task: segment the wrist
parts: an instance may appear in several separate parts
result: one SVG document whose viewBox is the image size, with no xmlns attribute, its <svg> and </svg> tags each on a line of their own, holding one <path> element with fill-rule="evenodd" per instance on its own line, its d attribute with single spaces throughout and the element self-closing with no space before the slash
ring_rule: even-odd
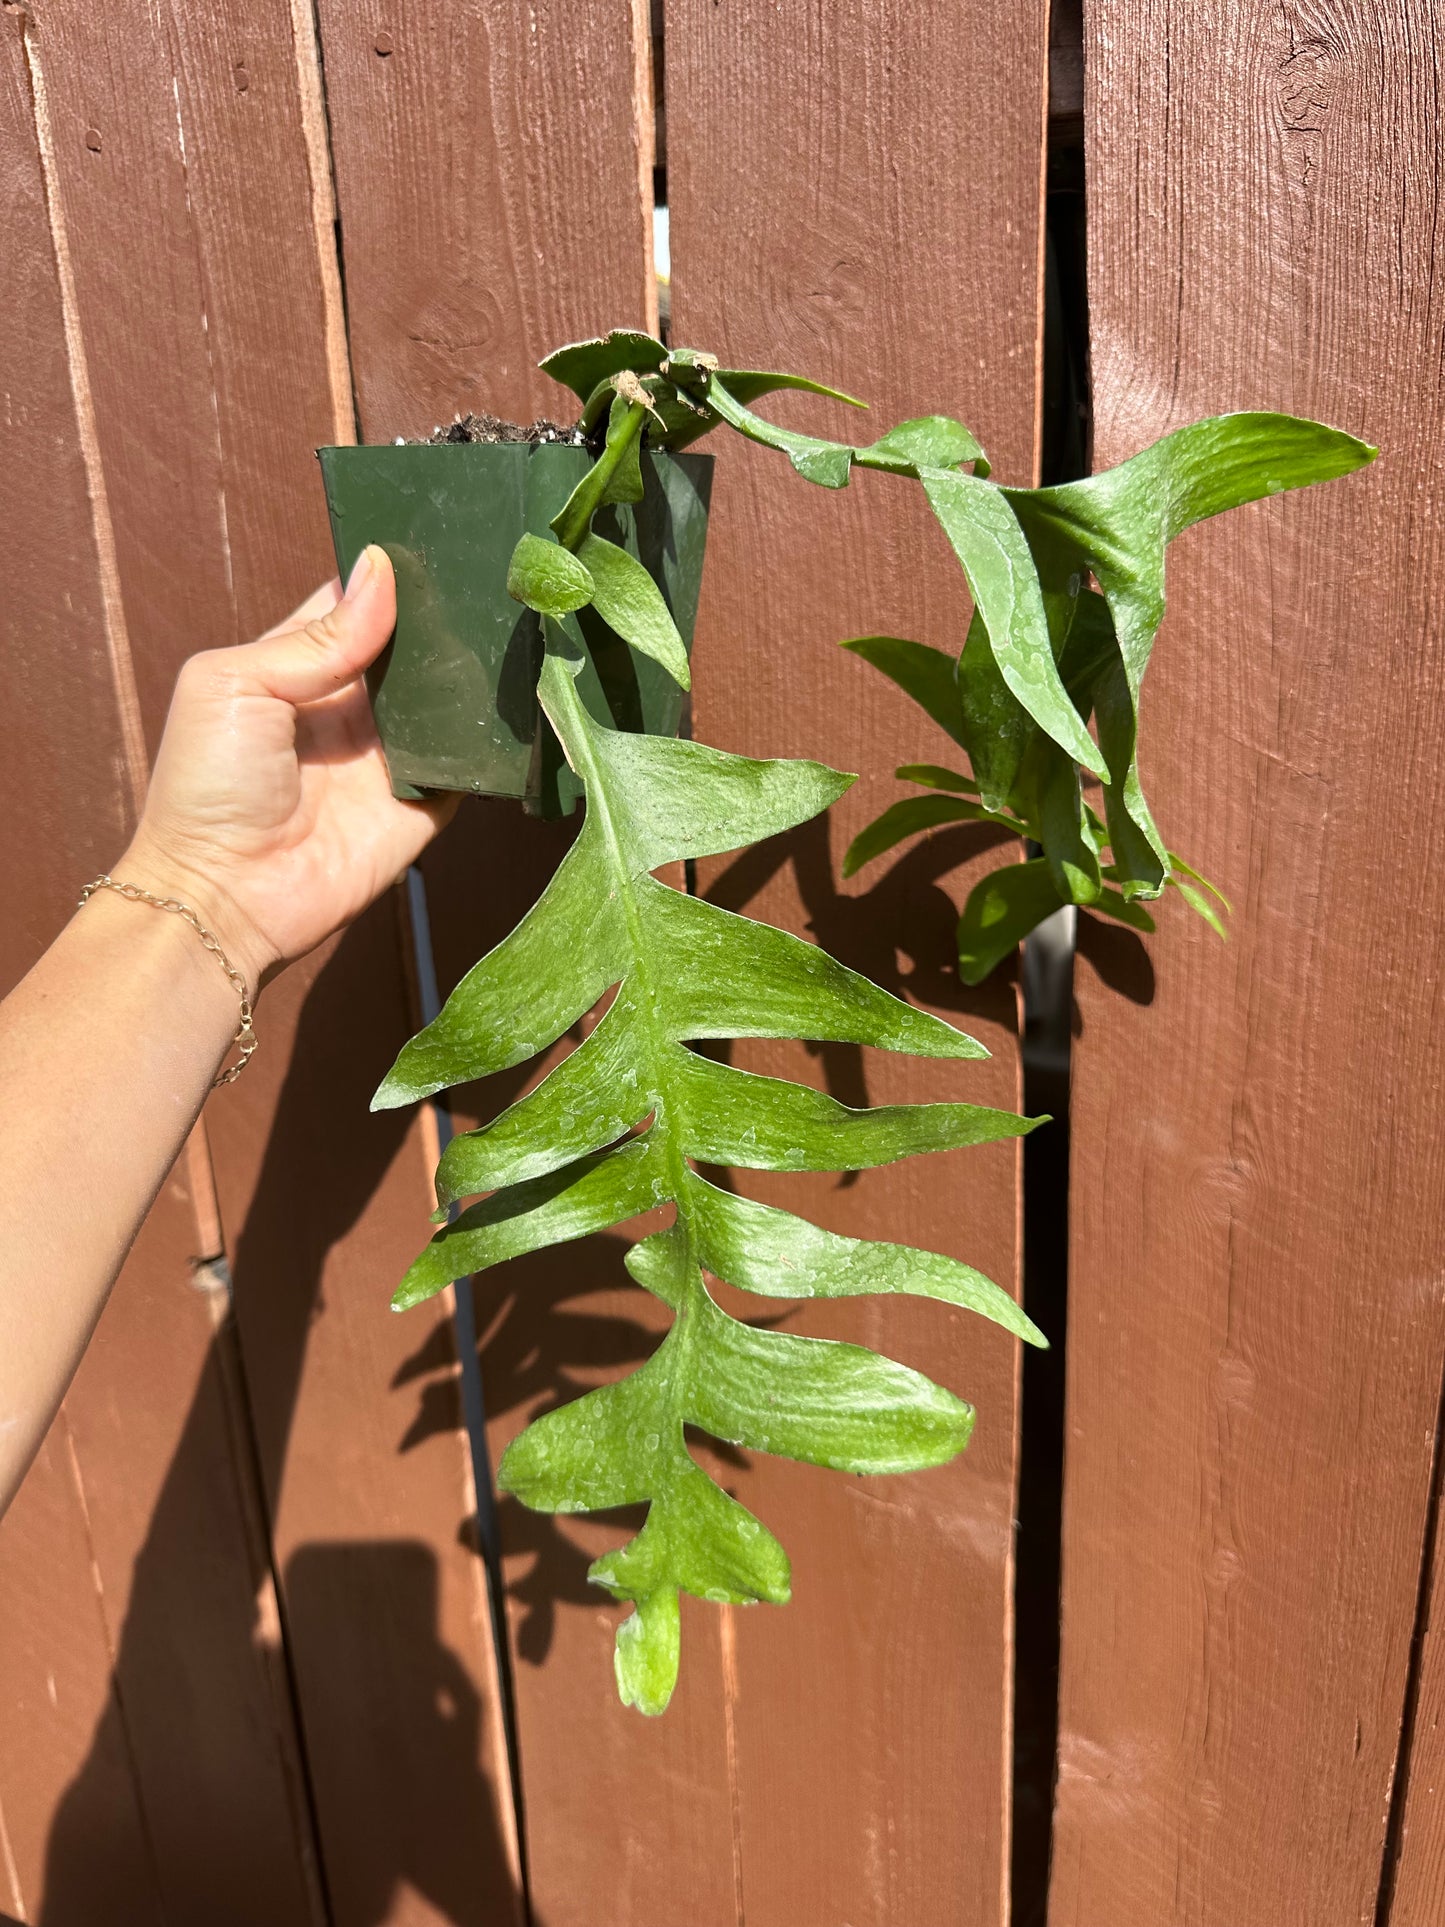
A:
<svg viewBox="0 0 1445 1927">
<path fill-rule="evenodd" d="M 185 904 L 219 943 L 226 959 L 244 978 L 252 1000 L 258 995 L 263 978 L 279 959 L 235 901 L 222 881 L 194 867 L 170 849 L 155 845 L 142 828 L 110 873 L 118 883 L 131 883 L 162 899 L 175 899 Z M 204 960 L 204 951 L 194 931 L 190 938 Z"/>
<path fill-rule="evenodd" d="M 105 997 L 118 1008 L 130 1007 L 125 1029 L 138 1037 L 152 1035 L 155 1056 L 183 1086 L 198 1055 L 209 1073 L 224 1061 L 229 1043 L 237 1035 L 240 1013 L 238 986 L 183 916 L 156 908 L 167 899 L 153 892 L 154 902 L 131 894 L 132 889 L 144 889 L 138 878 L 124 879 L 116 872 L 113 887 L 94 887 L 60 941 L 72 965 L 89 979 L 101 973 L 108 988 Z"/>
</svg>

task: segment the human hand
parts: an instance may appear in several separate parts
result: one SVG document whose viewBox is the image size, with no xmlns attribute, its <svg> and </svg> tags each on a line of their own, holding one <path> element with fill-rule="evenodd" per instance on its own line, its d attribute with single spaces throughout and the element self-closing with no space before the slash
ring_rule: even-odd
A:
<svg viewBox="0 0 1445 1927">
<path fill-rule="evenodd" d="M 459 797 L 408 803 L 394 798 L 360 674 L 389 640 L 395 621 L 395 585 L 390 559 L 374 544 L 359 557 L 343 597 L 336 581 L 316 593 L 284 623 L 255 643 L 196 654 L 181 669 L 137 834 L 114 875 L 193 906 L 255 991 L 266 972 L 307 952 L 366 908 L 405 870 L 454 812 Z"/>
</svg>

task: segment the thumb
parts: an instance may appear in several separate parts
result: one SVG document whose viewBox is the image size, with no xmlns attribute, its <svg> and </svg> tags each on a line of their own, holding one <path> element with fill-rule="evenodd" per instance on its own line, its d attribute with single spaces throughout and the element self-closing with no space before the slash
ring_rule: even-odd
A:
<svg viewBox="0 0 1445 1927">
<path fill-rule="evenodd" d="M 344 595 L 332 607 L 291 630 L 223 652 L 227 680 L 253 693 L 263 693 L 296 705 L 318 701 L 354 681 L 382 650 L 392 634 L 396 618 L 395 580 L 390 558 L 380 546 L 372 543 L 364 549 L 353 567 Z"/>
</svg>

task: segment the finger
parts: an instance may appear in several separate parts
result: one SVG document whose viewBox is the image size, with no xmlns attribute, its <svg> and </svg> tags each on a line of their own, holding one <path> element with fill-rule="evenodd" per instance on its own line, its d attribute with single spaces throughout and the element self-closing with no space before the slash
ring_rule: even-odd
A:
<svg viewBox="0 0 1445 1927">
<path fill-rule="evenodd" d="M 395 582 L 390 559 L 378 545 L 371 544 L 359 556 L 341 599 L 320 615 L 309 617 L 300 628 L 215 654 L 214 667 L 233 689 L 275 697 L 296 705 L 317 701 L 350 683 L 375 659 L 390 637 L 395 624 Z"/>
<path fill-rule="evenodd" d="M 464 796 L 459 792 L 448 792 L 399 803 L 398 808 L 405 811 L 410 819 L 402 840 L 406 853 L 403 868 L 416 860 L 439 832 L 448 825 L 460 806 Z"/>
<path fill-rule="evenodd" d="M 374 891 L 378 896 L 390 883 L 400 880 L 441 830 L 451 821 L 463 799 L 461 793 L 451 792 L 416 800 L 394 801 L 388 811 L 384 828 L 378 837 L 374 850 L 376 865 Z"/>
<path fill-rule="evenodd" d="M 259 640 L 268 640 L 304 626 L 307 622 L 328 613 L 341 599 L 342 587 L 339 578 L 334 578 L 317 589 L 287 617 L 267 630 Z"/>
</svg>

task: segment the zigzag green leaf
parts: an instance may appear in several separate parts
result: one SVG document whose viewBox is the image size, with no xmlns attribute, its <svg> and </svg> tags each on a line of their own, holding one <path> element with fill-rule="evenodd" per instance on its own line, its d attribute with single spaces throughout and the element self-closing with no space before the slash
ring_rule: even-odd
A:
<svg viewBox="0 0 1445 1927">
<path fill-rule="evenodd" d="M 972 1408 L 919 1373 L 860 1346 L 761 1330 L 731 1318 L 704 1295 L 697 1304 L 697 1344 L 707 1352 L 708 1369 L 693 1376 L 684 1410 L 688 1421 L 728 1442 L 858 1474 L 902 1473 L 946 1462 L 966 1446 L 975 1421 Z"/>
<path fill-rule="evenodd" d="M 684 1427 L 695 1425 L 726 1441 L 857 1472 L 898 1472 L 943 1462 L 965 1446 L 974 1420 L 970 1407 L 917 1373 L 861 1348 L 756 1329 L 729 1316 L 709 1297 L 703 1270 L 764 1296 L 844 1296 L 885 1291 L 931 1297 L 984 1315 L 1034 1343 L 1040 1336 L 1005 1292 L 961 1262 L 908 1247 L 850 1240 L 721 1191 L 698 1173 L 694 1161 L 783 1170 L 857 1169 L 924 1152 L 1019 1136 L 1033 1125 L 1013 1114 L 959 1102 L 852 1110 L 819 1091 L 718 1063 L 688 1046 L 713 1036 L 799 1036 L 958 1059 L 983 1055 L 973 1039 L 892 997 L 806 942 L 666 888 L 650 872 L 680 857 L 721 852 L 803 822 L 841 794 L 851 779 L 813 763 L 751 761 L 690 743 L 614 732 L 586 712 L 574 680 L 583 663 L 562 627 L 549 621 L 540 699 L 588 798 L 583 830 L 547 891 L 522 924 L 461 983 L 438 1018 L 405 1048 L 376 1101 L 393 1104 L 513 1063 L 551 1043 L 610 989 L 616 994 L 590 1035 L 532 1091 L 447 1149 L 437 1177 L 442 1206 L 484 1194 L 435 1236 L 410 1268 L 393 1302 L 403 1307 L 515 1255 L 590 1234 L 670 1202 L 676 1221 L 633 1247 L 628 1268 L 676 1314 L 665 1341 L 640 1371 L 535 1421 L 506 1452 L 499 1482 L 537 1509 L 593 1510 L 646 1501 L 643 1531 L 593 1567 L 593 1579 L 637 1610 L 619 1627 L 616 1664 L 622 1698 L 652 1713 L 665 1706 L 679 1662 L 678 1592 L 737 1602 L 788 1598 L 788 1560 L 764 1528 L 706 1477 L 688 1452 Z"/>
<path fill-rule="evenodd" d="M 392 1299 L 394 1309 L 405 1309 L 432 1296 L 458 1278 L 488 1269 L 514 1256 L 603 1230 L 667 1201 L 670 1190 L 659 1144 L 643 1137 L 614 1152 L 585 1157 L 555 1173 L 501 1190 L 469 1209 L 437 1233 L 408 1270 Z"/>
<path fill-rule="evenodd" d="M 1217 416 L 1176 431 L 1122 464 L 1081 481 L 1039 490 L 1003 490 L 1025 530 L 1044 589 L 1077 596 L 1085 574 L 1092 572 L 1109 606 L 1118 643 L 1112 664 L 1095 678 L 1092 693 L 1107 770 L 1106 817 L 1126 896 L 1156 897 L 1169 874 L 1168 855 L 1142 795 L 1137 766 L 1138 705 L 1141 685 L 1165 607 L 1165 550 L 1185 528 L 1227 509 L 1298 487 L 1342 476 L 1375 459 L 1376 449 L 1341 431 L 1291 416 L 1257 412 Z"/>
<path fill-rule="evenodd" d="M 923 470 L 920 477 L 927 498 L 966 575 L 1001 678 L 1016 701 L 1076 761 L 1103 779 L 1109 773 L 1061 680 L 1050 643 L 1048 618 L 1028 542 L 1011 505 L 1012 494 L 976 477 L 956 472 Z"/>
<path fill-rule="evenodd" d="M 756 1075 L 685 1052 L 674 1067 L 681 1094 L 681 1137 L 685 1153 L 704 1162 L 781 1171 L 866 1169 L 925 1152 L 945 1150 L 1028 1133 L 1033 1123 L 1008 1112 L 964 1104 L 911 1105 L 852 1110 L 823 1093 L 787 1081 Z"/>
<path fill-rule="evenodd" d="M 787 1037 L 860 1044 L 934 1058 L 987 1058 L 985 1047 L 941 1019 L 902 1002 L 803 939 L 646 880 L 639 885 L 639 904 L 646 941 L 675 966 L 661 990 L 670 1034 L 680 1039 Z"/>
<path fill-rule="evenodd" d="M 405 1046 L 372 1100 L 372 1110 L 395 1108 L 427 1097 L 446 1087 L 508 1069 L 543 1050 L 594 1006 L 623 970 L 625 931 L 619 903 L 593 890 L 595 867 L 581 838 L 561 862 L 540 899 L 519 925 L 465 976 L 437 1018 Z"/>
<path fill-rule="evenodd" d="M 689 1190 L 690 1207 L 697 1223 L 702 1265 L 732 1285 L 767 1297 L 835 1297 L 888 1293 L 927 1296 L 980 1312 L 1035 1345 L 1046 1345 L 1043 1335 L 1008 1294 L 977 1270 L 945 1256 L 912 1247 L 855 1239 L 829 1232 L 789 1213 L 723 1190 L 694 1173 Z"/>
<path fill-rule="evenodd" d="M 1247 501 L 1346 474 L 1375 458 L 1373 447 L 1332 428 L 1272 413 L 1219 416 L 1173 433 L 1115 469 L 1078 482 L 1040 490 L 1000 488 L 1026 539 L 1047 623 L 1054 672 L 1034 646 L 1032 621 L 1024 623 L 1023 652 L 1014 669 L 1036 676 L 1044 701 L 1032 700 L 1000 648 L 1000 615 L 979 599 L 956 669 L 956 700 L 942 701 L 944 658 L 911 687 L 887 655 L 860 650 L 909 692 L 968 752 L 983 805 L 1012 810 L 1044 851 L 1044 871 L 1013 866 L 977 887 L 960 924 L 961 967 L 968 982 L 977 982 L 1051 909 L 1070 900 L 1144 928 L 1125 906 L 1158 896 L 1169 883 L 1215 928 L 1223 928 L 1208 902 L 1178 877 L 1143 795 L 1138 757 L 1140 687 L 1164 608 L 1164 557 L 1168 542 L 1193 523 Z M 856 838 L 849 860 L 855 863 L 943 817 L 941 802 L 910 820 L 897 805 Z M 967 534 L 979 484 L 974 477 L 948 477 L 958 529 Z M 1079 765 L 1100 773 L 1104 764 L 1103 823 L 1080 793 Z M 1097 719 L 1099 750 L 1082 752 L 1089 717 Z M 1062 720 L 1061 696 L 1076 714 Z"/>
</svg>

